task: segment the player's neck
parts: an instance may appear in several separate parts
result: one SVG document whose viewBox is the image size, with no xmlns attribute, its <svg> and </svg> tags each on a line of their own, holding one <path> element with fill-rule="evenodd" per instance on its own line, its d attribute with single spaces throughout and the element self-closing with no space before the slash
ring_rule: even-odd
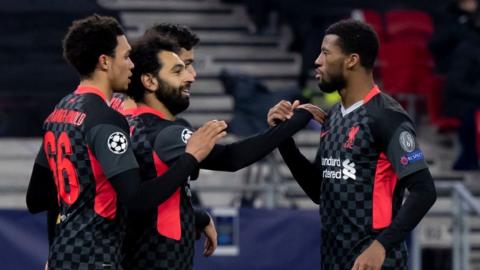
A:
<svg viewBox="0 0 480 270">
<path fill-rule="evenodd" d="M 347 87 L 339 92 L 341 99 L 343 107 L 347 109 L 351 106 L 359 101 L 364 99 L 368 94 L 375 84 L 372 75 L 366 77 L 364 76 L 351 78 L 348 82 Z"/>
<path fill-rule="evenodd" d="M 164 115 L 166 119 L 171 121 L 175 120 L 175 118 L 172 113 L 168 110 L 166 106 L 156 98 L 152 97 L 145 97 L 144 101 L 142 103 L 147 106 L 152 108 L 160 112 Z"/>
<path fill-rule="evenodd" d="M 104 80 L 100 80 L 93 77 L 92 78 L 84 79 L 83 78 L 80 82 L 80 86 L 91 86 L 96 88 L 103 93 L 104 93 L 107 99 L 107 101 L 110 101 L 113 93 L 112 89 L 108 82 L 107 82 Z"/>
</svg>

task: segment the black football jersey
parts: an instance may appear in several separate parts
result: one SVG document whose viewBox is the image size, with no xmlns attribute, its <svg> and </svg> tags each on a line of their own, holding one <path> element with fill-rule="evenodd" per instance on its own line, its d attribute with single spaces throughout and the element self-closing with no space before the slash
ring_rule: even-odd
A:
<svg viewBox="0 0 480 270">
<path fill-rule="evenodd" d="M 375 86 L 364 99 L 345 110 L 340 104 L 335 105 L 329 113 L 327 120 L 322 127 L 320 145 L 315 162 L 316 166 L 321 168 L 322 178 L 320 197 L 320 211 L 322 226 L 321 262 L 322 269 L 337 270 L 351 269 L 355 259 L 375 238 L 381 230 L 389 226 L 401 205 L 403 197 L 403 188 L 399 188 L 398 182 L 404 177 L 427 167 L 423 154 L 419 147 L 412 121 L 398 103 Z M 406 269 L 407 255 L 405 244 L 401 243 L 387 252 L 383 269 Z"/>
<path fill-rule="evenodd" d="M 134 235 L 126 236 L 128 240 L 124 265 L 126 269 L 168 269 L 173 270 L 192 269 L 193 264 L 195 223 L 194 212 L 191 202 L 191 193 L 187 182 L 152 212 L 146 215 L 130 218 L 129 227 L 129 233 Z M 142 181 L 148 181 L 154 177 L 161 175 L 172 165 L 179 156 L 185 152 L 185 146 L 192 132 L 190 127 L 182 123 L 165 120 L 161 113 L 146 106 L 141 105 L 133 113 L 125 115 L 131 125 L 131 136 L 134 152 L 140 166 Z"/>
<path fill-rule="evenodd" d="M 138 167 L 130 142 L 128 124 L 123 116 L 109 107 L 105 96 L 97 87 L 79 86 L 76 91 L 63 98 L 44 122 L 44 135 L 41 149 L 35 162 L 51 169 L 57 189 L 60 212 L 59 222 L 56 227 L 54 239 L 49 251 L 49 269 L 122 269 L 121 264 L 122 255 L 121 250 L 122 242 L 125 232 L 125 210 L 117 201 L 117 195 L 108 179 L 123 172 Z"/>
</svg>

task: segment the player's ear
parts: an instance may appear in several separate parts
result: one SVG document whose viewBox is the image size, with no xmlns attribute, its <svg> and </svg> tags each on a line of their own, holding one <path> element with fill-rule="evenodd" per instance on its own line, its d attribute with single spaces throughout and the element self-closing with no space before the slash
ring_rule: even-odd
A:
<svg viewBox="0 0 480 270">
<path fill-rule="evenodd" d="M 158 80 L 153 75 L 149 73 L 146 73 L 141 75 L 141 81 L 143 85 L 146 89 L 151 91 L 153 92 L 157 90 L 158 88 Z"/>
<path fill-rule="evenodd" d="M 98 65 L 100 68 L 101 69 L 105 71 L 109 69 L 110 66 L 112 61 L 111 60 L 109 56 L 104 54 L 101 54 L 98 59 Z"/>
<path fill-rule="evenodd" d="M 352 69 L 355 65 L 359 64 L 360 58 L 360 56 L 356 53 L 352 53 L 347 57 L 345 61 L 345 65 L 347 68 L 348 69 Z"/>
</svg>

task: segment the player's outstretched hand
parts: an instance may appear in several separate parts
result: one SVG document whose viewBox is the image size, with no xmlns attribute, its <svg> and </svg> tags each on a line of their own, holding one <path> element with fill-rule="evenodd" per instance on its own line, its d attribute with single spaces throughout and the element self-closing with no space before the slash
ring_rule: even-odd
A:
<svg viewBox="0 0 480 270">
<path fill-rule="evenodd" d="M 385 257 L 385 250 L 381 243 L 376 240 L 374 240 L 370 246 L 359 255 L 356 259 L 352 268 L 352 270 L 381 270 Z"/>
<path fill-rule="evenodd" d="M 313 116 L 316 121 L 323 124 L 324 122 L 326 117 L 326 113 L 319 107 L 315 105 L 309 103 L 305 103 L 307 104 L 304 104 L 297 106 L 297 108 L 302 109 L 304 109 L 310 112 Z"/>
<path fill-rule="evenodd" d="M 301 103 L 297 100 L 295 100 L 292 105 L 292 103 L 288 101 L 284 100 L 282 100 L 270 109 L 267 116 L 267 120 L 270 127 L 276 126 L 279 122 L 281 122 L 285 121 L 293 116 L 293 110 Z"/>
<path fill-rule="evenodd" d="M 197 160 L 199 162 L 203 161 L 210 152 L 216 143 L 227 134 L 225 130 L 227 127 L 226 121 L 211 120 L 205 124 L 196 131 L 192 133 L 191 137 L 190 137 L 186 146 L 186 152 L 192 154 Z"/>
<path fill-rule="evenodd" d="M 206 257 L 212 256 L 217 247 L 217 232 L 212 218 L 210 218 L 210 223 L 205 228 L 203 232 L 205 236 L 205 240 L 204 247 L 203 255 Z"/>
</svg>

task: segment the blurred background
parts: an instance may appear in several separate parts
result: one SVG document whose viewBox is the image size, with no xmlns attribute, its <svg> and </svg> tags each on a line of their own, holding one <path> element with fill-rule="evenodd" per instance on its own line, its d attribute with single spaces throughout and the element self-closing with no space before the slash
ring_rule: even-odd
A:
<svg viewBox="0 0 480 270">
<path fill-rule="evenodd" d="M 72 21 L 95 13 L 114 16 L 122 23 L 131 42 L 155 23 L 168 22 L 188 25 L 201 38 L 200 44 L 195 48 L 197 79 L 192 87 L 191 106 L 182 116 L 196 126 L 212 119 L 229 120 L 230 135 L 225 141 L 233 141 L 260 131 L 267 127 L 266 116 L 268 109 L 281 99 L 296 99 L 317 104 L 326 110 L 340 99 L 337 94 L 325 95 L 319 91 L 313 76 L 313 63 L 319 53 L 324 31 L 329 24 L 344 18 L 352 18 L 369 23 L 377 32 L 381 43 L 379 56 L 374 71 L 378 85 L 402 103 L 417 125 L 418 137 L 438 189 L 439 198 L 431 211 L 409 238 L 411 269 L 480 269 L 480 172 L 478 166 L 480 146 L 480 18 L 476 0 L 240 0 L 1 0 L 0 9 L 0 269 L 41 269 L 47 255 L 46 222 L 43 214 L 32 216 L 26 211 L 25 194 L 34 158 L 39 148 L 43 121 L 58 101 L 78 84 L 78 77 L 62 58 L 61 41 Z M 317 207 L 308 199 L 296 184 L 278 154 L 274 152 L 262 161 L 235 173 L 226 173 L 203 171 L 198 181 L 193 183 L 198 205 L 208 208 L 216 215 L 220 246 L 216 256 L 203 259 L 199 248 L 195 260 L 195 269 L 319 269 L 320 224 Z M 313 160 L 318 146 L 320 125 L 312 122 L 295 137 L 304 154 Z"/>
</svg>

